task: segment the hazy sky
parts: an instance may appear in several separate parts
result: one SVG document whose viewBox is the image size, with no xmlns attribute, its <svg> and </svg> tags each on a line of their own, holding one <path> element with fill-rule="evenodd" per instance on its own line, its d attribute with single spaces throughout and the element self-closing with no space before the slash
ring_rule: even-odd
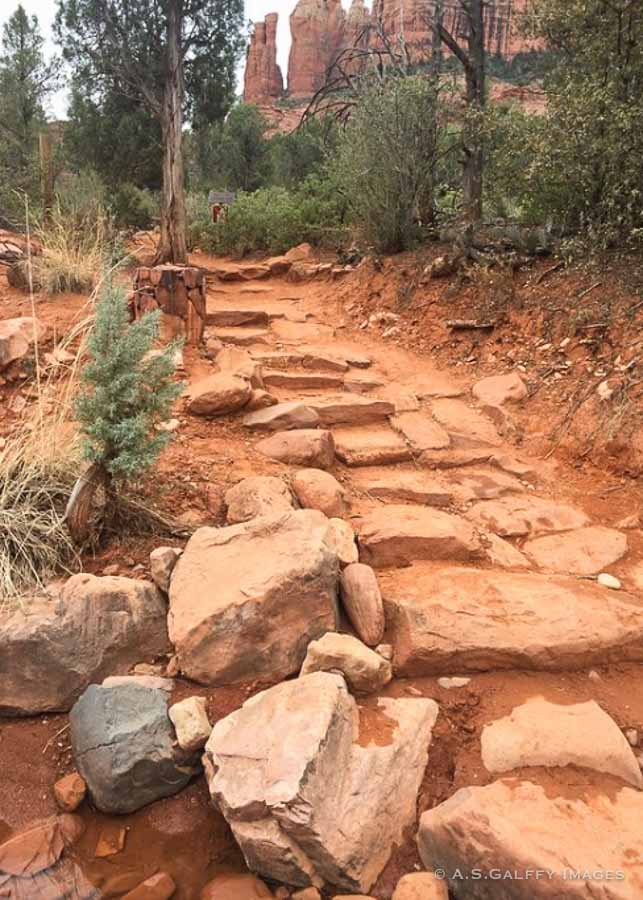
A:
<svg viewBox="0 0 643 900">
<path fill-rule="evenodd" d="M 296 0 L 246 0 L 245 6 L 246 18 L 253 21 L 264 18 L 267 13 L 278 12 L 280 17 L 278 37 L 279 61 L 285 78 L 287 71 L 287 63 L 290 40 L 288 17 L 296 4 Z M 22 0 L 22 4 L 29 14 L 37 14 L 44 32 L 50 41 L 50 30 L 57 4 L 54 0 Z M 18 4 L 18 0 L 0 0 L 0 26 L 8 19 Z M 58 116 L 63 116 L 65 112 L 65 95 L 63 90 L 52 102 L 52 111 Z M 239 88 L 242 83 L 243 68 L 241 68 L 239 79 Z M 341 0 L 345 7 L 350 6 L 350 0 Z M 54 46 L 49 42 L 48 49 L 53 51 Z"/>
</svg>

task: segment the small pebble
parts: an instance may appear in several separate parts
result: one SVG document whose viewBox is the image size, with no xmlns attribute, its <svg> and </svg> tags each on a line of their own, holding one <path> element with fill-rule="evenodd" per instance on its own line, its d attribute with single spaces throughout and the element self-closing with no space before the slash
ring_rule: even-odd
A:
<svg viewBox="0 0 643 900">
<path fill-rule="evenodd" d="M 639 739 L 638 730 L 634 728 L 630 728 L 625 730 L 625 735 L 629 743 L 633 747 L 638 746 Z"/>
<path fill-rule="evenodd" d="M 614 576 L 608 573 L 600 573 L 597 579 L 598 583 L 605 587 L 615 590 L 621 590 L 621 582 Z"/>
<path fill-rule="evenodd" d="M 471 678 L 467 677 L 440 677 L 438 681 L 439 686 L 446 689 L 458 688 L 463 687 L 470 683 Z"/>
</svg>

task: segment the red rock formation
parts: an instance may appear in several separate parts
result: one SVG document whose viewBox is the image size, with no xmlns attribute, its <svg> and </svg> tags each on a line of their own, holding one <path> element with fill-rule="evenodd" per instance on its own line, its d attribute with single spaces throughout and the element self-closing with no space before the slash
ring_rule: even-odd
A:
<svg viewBox="0 0 643 900">
<path fill-rule="evenodd" d="M 244 101 L 250 103 L 264 102 L 267 100 L 282 97 L 284 90 L 283 77 L 277 61 L 277 51 L 276 36 L 278 20 L 278 13 L 267 14 L 264 22 L 255 23 L 254 29 L 248 49 L 244 83 Z"/>
<path fill-rule="evenodd" d="M 299 0 L 290 18 L 292 40 L 288 70 L 288 92 L 291 97 L 304 97 L 313 95 L 323 83 L 327 71 L 342 46 L 345 21 L 346 17 L 340 0 Z"/>
</svg>

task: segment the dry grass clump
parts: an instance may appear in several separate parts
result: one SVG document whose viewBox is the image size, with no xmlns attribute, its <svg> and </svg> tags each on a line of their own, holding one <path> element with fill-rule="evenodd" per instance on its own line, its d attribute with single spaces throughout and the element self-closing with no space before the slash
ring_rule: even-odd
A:
<svg viewBox="0 0 643 900">
<path fill-rule="evenodd" d="M 75 218 L 68 215 L 57 205 L 52 212 L 50 220 L 38 229 L 37 235 L 43 252 L 32 259 L 33 281 L 37 288 L 49 294 L 68 292 L 81 293 L 89 291 L 95 286 L 101 274 L 113 259 L 115 243 L 112 220 L 103 209 L 97 208 Z"/>
<path fill-rule="evenodd" d="M 73 400 L 76 389 L 78 362 L 82 352 L 88 320 L 80 324 L 67 338 L 66 345 L 81 341 L 73 360 L 62 374 L 58 371 L 43 375 L 36 355 L 38 400 L 33 411 L 19 426 L 0 451 L 0 608 L 43 587 L 47 580 L 61 572 L 68 571 L 78 555 L 64 522 L 64 513 L 71 488 L 78 473 L 80 457 L 77 433 L 71 419 Z"/>
</svg>

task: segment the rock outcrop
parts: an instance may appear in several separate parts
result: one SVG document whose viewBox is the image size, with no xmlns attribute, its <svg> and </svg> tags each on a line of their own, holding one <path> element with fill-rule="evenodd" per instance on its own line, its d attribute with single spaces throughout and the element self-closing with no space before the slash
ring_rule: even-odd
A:
<svg viewBox="0 0 643 900">
<path fill-rule="evenodd" d="M 221 528 L 201 528 L 190 539 L 174 571 L 170 588 L 169 632 L 177 653 L 181 670 L 191 679 L 204 684 L 229 684 L 251 679 L 277 681 L 298 671 L 304 659 L 309 642 L 335 629 L 339 566 L 328 536 L 329 520 L 316 510 L 294 510 L 271 517 L 263 516 L 247 523 Z"/>
<path fill-rule="evenodd" d="M 31 601 L 22 608 L 0 616 L 0 715 L 27 715 L 51 711 L 67 711 L 89 684 L 110 675 L 126 674 L 134 664 L 165 654 L 170 650 L 166 625 L 167 603 L 158 589 L 150 583 L 119 577 L 100 577 L 80 573 L 69 579 L 56 599 Z"/>
<path fill-rule="evenodd" d="M 248 48 L 244 81 L 244 100 L 248 103 L 255 103 L 278 98 L 282 96 L 284 89 L 282 72 L 277 62 L 277 39 L 278 13 L 271 13 L 266 16 L 264 21 L 255 23 L 254 28 Z"/>
<path fill-rule="evenodd" d="M 341 47 L 343 38 L 345 14 L 340 0 L 299 0 L 290 17 L 290 26 L 292 39 L 288 69 L 288 90 L 291 97 L 308 97 L 315 93 L 322 85 L 328 68 L 336 57 Z"/>
<path fill-rule="evenodd" d="M 230 825 L 250 869 L 260 876 L 304 887 L 312 885 L 356 893 L 366 892 L 378 877 L 405 828 L 415 823 L 417 794 L 426 766 L 432 729 L 438 713 L 437 703 L 427 699 L 380 699 L 375 707 L 359 711 L 341 675 L 317 672 L 282 683 L 248 700 L 243 707 L 217 723 L 206 746 L 206 772 L 212 797 Z M 359 741 L 362 715 L 375 717 L 366 730 L 379 727 L 386 738 Z"/>
</svg>

